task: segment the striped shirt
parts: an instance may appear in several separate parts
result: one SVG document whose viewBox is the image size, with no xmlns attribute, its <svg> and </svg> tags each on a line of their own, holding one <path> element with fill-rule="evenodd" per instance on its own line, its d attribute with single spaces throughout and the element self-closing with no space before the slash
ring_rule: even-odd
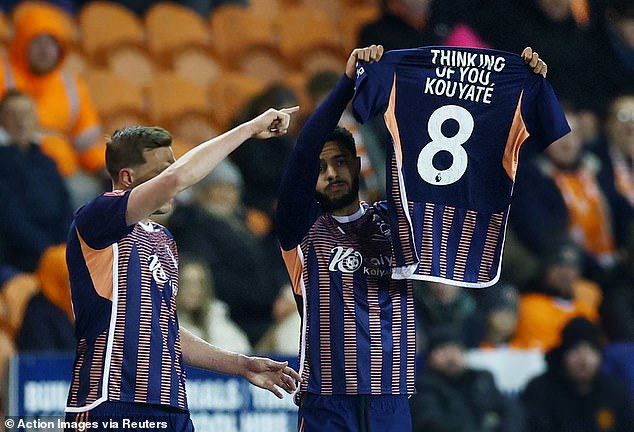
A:
<svg viewBox="0 0 634 432">
<path fill-rule="evenodd" d="M 358 65 L 353 111 L 360 122 L 382 113 L 392 139 L 392 161 L 388 160 L 388 197 L 396 262 L 393 277 L 429 280 L 467 287 L 486 287 L 496 283 L 500 275 L 502 249 L 520 148 L 526 141 L 544 148 L 570 130 L 552 88 L 541 76 L 532 72 L 518 55 L 491 50 L 441 47 L 388 51 L 378 63 Z"/>
<path fill-rule="evenodd" d="M 187 410 L 184 365 L 181 349 L 175 299 L 178 289 L 178 255 L 174 239 L 165 228 L 150 221 L 140 222 L 132 226 L 126 226 L 125 217 L 129 191 L 107 192 L 77 210 L 69 232 L 67 251 L 73 306 L 76 322 L 77 348 L 66 412 L 85 412 L 105 401 L 133 402 L 164 405 Z"/>
<path fill-rule="evenodd" d="M 299 362 L 299 372 L 303 378 L 299 391 L 323 395 L 392 394 L 412 394 L 414 390 L 415 320 L 411 281 L 391 279 L 392 247 L 384 204 L 369 205 L 363 202 L 357 213 L 346 217 L 337 217 L 322 212 L 315 198 L 315 187 L 319 170 L 319 155 L 328 136 L 336 125 L 353 92 L 353 81 L 343 76 L 335 89 L 317 109 L 305 124 L 290 157 L 281 185 L 277 210 L 278 232 L 284 258 L 290 275 L 302 322 Z"/>
</svg>

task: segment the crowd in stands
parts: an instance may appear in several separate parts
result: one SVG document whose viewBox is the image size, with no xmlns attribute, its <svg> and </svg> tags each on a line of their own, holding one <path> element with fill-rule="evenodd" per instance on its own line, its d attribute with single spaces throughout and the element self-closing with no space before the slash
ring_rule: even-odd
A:
<svg viewBox="0 0 634 432">
<path fill-rule="evenodd" d="M 634 3 L 630 0 L 346 0 L 318 2 L 298 0 L 186 0 L 170 5 L 198 24 L 206 36 L 195 42 L 183 31 L 184 45 L 152 50 L 149 15 L 162 4 L 151 0 L 53 0 L 44 2 L 4 1 L 0 13 L 0 197 L 5 206 L 0 216 L 0 380 L 5 375 L 8 358 L 18 350 L 72 350 L 74 339 L 63 244 L 73 209 L 110 187 L 104 169 L 104 135 L 127 123 L 154 123 L 171 128 L 177 153 L 270 107 L 300 105 L 304 119 L 335 84 L 350 47 L 383 44 L 386 50 L 431 45 L 454 45 L 493 48 L 517 53 L 531 45 L 548 64 L 548 79 L 563 105 L 572 132 L 543 151 L 528 146 L 522 149 L 509 219 L 501 281 L 492 288 L 481 290 L 458 288 L 434 282 L 415 282 L 419 352 L 423 359 L 417 394 L 412 400 L 415 431 L 634 431 L 634 367 L 631 362 L 634 339 Z M 201 336 L 226 349 L 296 355 L 300 322 L 279 250 L 273 218 L 281 173 L 302 122 L 296 123 L 287 135 L 264 142 L 247 142 L 192 190 L 179 196 L 174 211 L 159 220 L 173 232 L 182 255 L 178 309 L 181 320 Z M 543 374 L 531 378 L 519 395 L 508 397 L 489 371 L 467 366 L 467 350 L 536 351 L 544 358 Z M 354 133 L 362 163 L 361 198 L 371 201 L 385 198 L 383 156 L 388 134 L 380 118 L 361 126 L 346 112 L 341 122 Z M 91 7 L 97 6 L 128 16 L 130 39 L 96 42 L 87 24 Z M 290 12 L 308 11 L 329 22 L 333 34 L 310 28 L 287 49 L 277 39 Z M 219 29 L 250 22 L 254 15 L 261 25 L 235 28 L 230 50 Z M 159 86 L 160 77 L 175 77 L 165 88 Z M 313 61 L 287 57 L 300 52 Z"/>
</svg>

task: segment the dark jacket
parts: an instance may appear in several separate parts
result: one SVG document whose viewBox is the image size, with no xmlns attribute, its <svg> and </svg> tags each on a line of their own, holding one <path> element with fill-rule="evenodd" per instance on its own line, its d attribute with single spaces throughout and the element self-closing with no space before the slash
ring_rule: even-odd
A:
<svg viewBox="0 0 634 432">
<path fill-rule="evenodd" d="M 169 229 L 178 240 L 180 252 L 188 252 L 199 256 L 207 262 L 213 274 L 215 285 L 215 292 L 218 298 L 229 305 L 231 318 L 246 332 L 252 345 L 256 344 L 259 339 L 273 322 L 272 313 L 272 305 L 283 282 L 287 280 L 283 269 L 276 269 L 275 259 L 279 259 L 279 249 L 267 247 L 247 229 L 245 224 L 238 221 L 239 216 L 224 219 L 217 217 L 194 205 L 184 205 L 176 208 L 169 221 Z"/>
<path fill-rule="evenodd" d="M 410 402 L 413 426 L 413 432 L 524 432 L 524 420 L 522 410 L 516 402 L 501 393 L 496 386 L 492 375 L 489 371 L 483 370 L 467 369 L 461 377 L 454 379 L 428 368 L 417 380 L 417 394 L 412 397 Z"/>
<path fill-rule="evenodd" d="M 599 373 L 595 379 L 589 393 L 584 395 L 580 394 L 574 389 L 566 378 L 561 368 L 550 361 L 548 371 L 530 381 L 521 396 L 527 415 L 528 432 L 634 432 L 634 408 L 629 391 L 625 384 L 615 378 Z"/>
<path fill-rule="evenodd" d="M 22 271 L 30 272 L 35 270 L 41 254 L 48 246 L 65 242 L 72 215 L 72 211 L 68 192 L 63 179 L 59 173 L 53 160 L 43 154 L 38 146 L 34 144 L 25 152 L 11 145 L 0 146 L 0 200 L 3 204 L 3 210 L 0 214 L 0 235 L 4 240 L 6 263 Z"/>
<path fill-rule="evenodd" d="M 65 313 L 48 299 L 44 294 L 40 292 L 32 297 L 28 304 L 24 317 L 22 326 L 17 338 L 17 346 L 19 351 L 74 351 L 76 344 L 74 330 L 74 325 Z"/>
</svg>

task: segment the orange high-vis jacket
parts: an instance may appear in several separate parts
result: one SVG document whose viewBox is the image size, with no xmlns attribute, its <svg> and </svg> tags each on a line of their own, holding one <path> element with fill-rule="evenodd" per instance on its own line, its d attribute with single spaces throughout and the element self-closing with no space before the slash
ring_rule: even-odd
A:
<svg viewBox="0 0 634 432">
<path fill-rule="evenodd" d="M 539 349 L 545 353 L 559 344 L 561 331 L 567 322 L 574 317 L 582 316 L 594 322 L 598 320 L 598 305 L 586 295 L 582 295 L 570 301 L 566 301 L 552 296 L 540 293 L 528 293 L 520 295 L 518 323 L 514 335 L 509 344 L 515 348 L 530 349 Z"/>
<path fill-rule="evenodd" d="M 74 76 L 62 68 L 72 37 L 69 16 L 61 9 L 49 4 L 35 3 L 20 4 L 20 12 L 14 15 L 15 34 L 9 46 L 9 58 L 0 60 L 0 94 L 4 94 L 8 89 L 14 88 L 28 94 L 35 100 L 39 123 L 43 133 L 41 143 L 43 152 L 56 161 L 58 168 L 63 175 L 71 175 L 80 167 L 89 172 L 93 172 L 104 167 L 105 146 L 101 136 L 101 126 L 98 114 L 91 100 L 87 85 L 79 76 Z M 39 75 L 32 73 L 28 65 L 27 52 L 30 41 L 39 34 L 50 34 L 59 42 L 61 49 L 61 57 L 56 67 L 47 74 Z"/>
</svg>

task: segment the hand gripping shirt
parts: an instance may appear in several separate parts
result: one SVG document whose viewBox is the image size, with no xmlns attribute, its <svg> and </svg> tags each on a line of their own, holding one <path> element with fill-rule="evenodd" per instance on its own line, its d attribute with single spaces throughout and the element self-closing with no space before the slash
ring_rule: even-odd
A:
<svg viewBox="0 0 634 432">
<path fill-rule="evenodd" d="M 70 228 L 67 246 L 67 261 L 69 269 L 73 307 L 76 321 L 77 348 L 66 412 L 87 411 L 105 401 L 118 401 L 165 405 L 186 410 L 185 375 L 175 303 L 178 286 L 178 256 L 174 239 L 164 227 L 149 221 L 126 226 L 125 217 L 129 191 L 115 191 L 103 194 L 79 209 Z"/>
<path fill-rule="evenodd" d="M 467 287 L 488 287 L 499 279 L 505 232 L 520 148 L 526 141 L 543 148 L 570 131 L 555 93 L 543 77 L 532 72 L 518 55 L 492 50 L 445 47 L 427 47 L 386 52 L 379 62 L 371 64 L 358 63 L 353 113 L 360 122 L 382 113 L 392 139 L 391 156 L 388 160 L 388 197 L 396 266 L 392 277 L 429 280 Z"/>
</svg>

